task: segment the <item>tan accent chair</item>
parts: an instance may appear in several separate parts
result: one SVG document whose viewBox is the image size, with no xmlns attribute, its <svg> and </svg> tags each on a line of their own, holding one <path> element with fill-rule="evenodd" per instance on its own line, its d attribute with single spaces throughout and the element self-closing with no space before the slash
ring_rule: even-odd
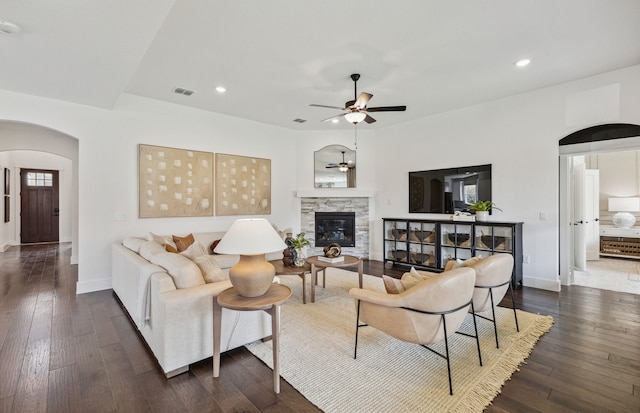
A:
<svg viewBox="0 0 640 413">
<path fill-rule="evenodd" d="M 514 260 L 512 254 L 494 254 L 469 266 L 476 271 L 476 276 L 475 289 L 473 294 L 474 314 L 475 316 L 492 322 L 494 326 L 494 331 L 497 349 L 499 345 L 495 312 L 495 307 L 501 302 L 507 291 L 511 293 L 512 306 L 515 319 L 516 329 L 519 333 L 519 327 L 517 318 L 516 309 L 512 286 L 512 275 L 514 264 Z M 478 314 L 478 313 L 492 310 L 492 318 L 486 317 Z"/>
<path fill-rule="evenodd" d="M 450 394 L 453 395 L 448 338 L 457 332 L 469 311 L 475 284 L 475 272 L 469 268 L 459 268 L 429 277 L 400 294 L 393 294 L 356 288 L 352 288 L 349 293 L 356 301 L 357 314 L 354 353 L 354 360 L 357 355 L 358 331 L 360 327 L 371 326 L 400 340 L 419 344 L 447 361 Z M 482 365 L 478 335 L 475 317 L 472 317 L 474 323 L 475 335 L 459 332 L 459 334 L 476 338 L 480 365 Z M 440 353 L 426 346 L 443 341 L 445 341 L 446 354 Z"/>
</svg>

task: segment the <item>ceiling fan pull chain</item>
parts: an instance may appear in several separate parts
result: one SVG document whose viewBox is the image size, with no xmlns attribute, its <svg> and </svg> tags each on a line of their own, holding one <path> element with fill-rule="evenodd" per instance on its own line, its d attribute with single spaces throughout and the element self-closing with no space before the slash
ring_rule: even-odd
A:
<svg viewBox="0 0 640 413">
<path fill-rule="evenodd" d="M 358 131 L 357 124 L 354 124 L 355 134 L 355 140 L 354 144 L 356 151 L 357 149 L 357 143 Z"/>
</svg>

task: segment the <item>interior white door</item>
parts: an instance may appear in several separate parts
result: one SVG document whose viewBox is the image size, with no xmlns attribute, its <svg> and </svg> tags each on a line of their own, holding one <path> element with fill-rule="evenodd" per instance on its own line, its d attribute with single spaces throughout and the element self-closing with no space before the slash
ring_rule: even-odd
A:
<svg viewBox="0 0 640 413">
<path fill-rule="evenodd" d="M 585 200 L 584 213 L 584 224 L 586 247 L 586 261 L 599 260 L 599 242 L 599 170 L 593 170 L 589 169 L 585 170 L 584 183 Z"/>
<path fill-rule="evenodd" d="M 585 219 L 585 215 L 584 211 L 586 203 L 585 178 L 585 164 L 581 162 L 573 164 L 573 178 L 574 182 L 573 189 L 573 215 L 572 219 L 574 256 L 574 266 L 577 270 L 586 271 L 586 244 L 585 227 L 584 223 Z"/>
</svg>

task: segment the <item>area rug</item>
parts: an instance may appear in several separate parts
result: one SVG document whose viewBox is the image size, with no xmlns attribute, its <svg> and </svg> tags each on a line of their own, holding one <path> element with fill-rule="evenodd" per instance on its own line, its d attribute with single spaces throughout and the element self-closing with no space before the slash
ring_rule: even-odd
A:
<svg viewBox="0 0 640 413">
<path fill-rule="evenodd" d="M 356 315 L 354 301 L 348 295 L 348 290 L 357 286 L 357 273 L 334 268 L 327 268 L 326 288 L 316 287 L 316 303 L 302 304 L 300 279 L 296 277 L 281 277 L 281 282 L 292 288 L 294 294 L 281 308 L 280 375 L 311 402 L 326 412 L 481 412 L 500 391 L 501 387 L 527 358 L 538 339 L 552 327 L 553 319 L 549 316 L 542 316 L 517 310 L 520 332 L 516 333 L 513 310 L 499 308 L 497 314 L 500 349 L 496 349 L 492 323 L 478 319 L 483 365 L 479 366 L 475 339 L 455 334 L 450 341 L 451 366 L 454 396 L 449 395 L 446 361 L 420 346 L 398 340 L 371 327 L 360 328 L 357 359 L 353 359 Z M 248 344 L 247 349 L 272 368 L 272 347 L 270 341 Z M 385 291 L 381 278 L 364 275 L 364 288 Z M 474 332 L 470 314 L 459 331 Z M 441 352 L 445 351 L 443 344 L 432 347 Z"/>
</svg>

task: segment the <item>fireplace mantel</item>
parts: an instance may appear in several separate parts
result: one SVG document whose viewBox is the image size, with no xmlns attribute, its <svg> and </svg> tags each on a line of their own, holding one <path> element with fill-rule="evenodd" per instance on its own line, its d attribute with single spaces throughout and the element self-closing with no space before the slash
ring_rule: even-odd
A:
<svg viewBox="0 0 640 413">
<path fill-rule="evenodd" d="M 296 197 L 301 198 L 339 198 L 343 197 L 348 198 L 371 198 L 375 197 L 376 191 L 374 190 L 359 189 L 353 188 L 319 188 L 321 189 L 301 190 L 296 191 Z"/>
</svg>

